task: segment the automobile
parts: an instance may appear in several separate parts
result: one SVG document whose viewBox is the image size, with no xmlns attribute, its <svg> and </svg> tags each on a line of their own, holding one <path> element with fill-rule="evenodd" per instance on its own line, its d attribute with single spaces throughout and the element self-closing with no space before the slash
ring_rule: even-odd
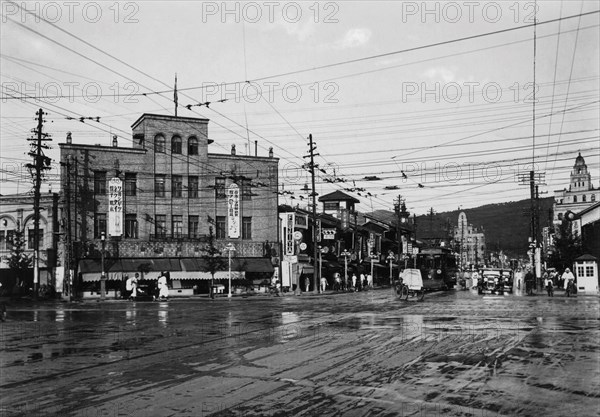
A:
<svg viewBox="0 0 600 417">
<path fill-rule="evenodd" d="M 413 297 L 417 296 L 419 301 L 423 301 L 425 292 L 425 290 L 421 273 L 421 270 L 414 268 L 408 268 L 401 272 L 399 278 L 395 283 L 394 288 L 397 296 L 398 296 L 402 299 L 407 300 L 409 296 Z"/>
<path fill-rule="evenodd" d="M 501 271 L 496 269 L 485 269 L 481 271 L 481 277 L 478 283 L 478 294 L 500 294 L 504 291 Z"/>
<path fill-rule="evenodd" d="M 483 294 L 487 293 L 492 294 L 496 294 L 513 293 L 513 274 L 510 269 L 492 268 L 486 268 L 481 271 L 481 278 L 478 287 L 479 294 Z"/>
<path fill-rule="evenodd" d="M 503 269 L 501 272 L 502 276 L 503 290 L 506 293 L 512 293 L 513 291 L 514 278 L 513 271 L 509 269 Z"/>
</svg>

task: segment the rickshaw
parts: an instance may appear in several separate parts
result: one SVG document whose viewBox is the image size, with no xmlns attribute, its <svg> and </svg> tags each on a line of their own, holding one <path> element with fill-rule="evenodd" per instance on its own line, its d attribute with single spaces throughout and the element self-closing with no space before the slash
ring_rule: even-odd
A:
<svg viewBox="0 0 600 417">
<path fill-rule="evenodd" d="M 400 297 L 400 299 L 408 300 L 408 297 L 417 297 L 418 301 L 423 301 L 425 293 L 420 269 L 405 269 L 400 275 L 399 279 L 395 283 L 394 288 L 396 295 Z"/>
</svg>

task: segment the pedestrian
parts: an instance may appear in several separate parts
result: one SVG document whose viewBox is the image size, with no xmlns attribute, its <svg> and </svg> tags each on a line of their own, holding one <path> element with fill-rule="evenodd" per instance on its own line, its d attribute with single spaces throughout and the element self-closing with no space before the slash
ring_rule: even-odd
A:
<svg viewBox="0 0 600 417">
<path fill-rule="evenodd" d="M 138 291 L 137 287 L 138 285 L 138 281 L 139 273 L 135 273 L 135 277 L 129 277 L 126 282 L 126 290 L 130 292 L 129 299 L 135 300 L 137 296 Z"/>
<path fill-rule="evenodd" d="M 369 288 L 373 287 L 373 278 L 371 274 L 367 274 L 367 284 Z"/>
<path fill-rule="evenodd" d="M 522 286 L 523 274 L 522 269 L 519 267 L 515 273 L 515 278 L 517 289 L 519 289 L 520 290 Z"/>
<path fill-rule="evenodd" d="M 354 291 L 356 291 L 356 287 L 357 277 L 355 273 L 353 273 L 352 278 L 352 287 Z"/>
<path fill-rule="evenodd" d="M 566 290 L 569 284 L 569 280 L 574 281 L 575 278 L 573 274 L 570 270 L 569 268 L 566 268 L 561 278 L 563 282 L 564 288 Z"/>
<path fill-rule="evenodd" d="M 543 290 L 545 282 L 546 282 L 549 276 L 547 271 L 544 269 L 542 273 L 541 277 L 538 277 L 538 288 L 541 290 L 539 291 Z"/>
<path fill-rule="evenodd" d="M 553 284 L 552 280 L 548 274 L 546 274 L 546 277 L 544 281 L 545 285 L 546 290 L 547 288 L 548 294 L 549 296 L 553 296 L 553 290 L 552 292 Z"/>
<path fill-rule="evenodd" d="M 535 284 L 535 277 L 532 271 L 530 266 L 529 265 L 526 269 L 526 273 L 524 278 L 525 282 L 526 290 L 527 294 L 529 295 L 533 293 L 533 288 Z"/>
<path fill-rule="evenodd" d="M 310 278 L 307 276 L 305 279 L 305 291 L 307 292 L 309 291 L 310 283 Z"/>
<path fill-rule="evenodd" d="M 328 284 L 327 281 L 327 279 L 323 276 L 321 279 L 321 291 L 324 292 Z"/>
<path fill-rule="evenodd" d="M 165 272 L 162 272 L 160 277 L 158 279 L 158 288 L 159 292 L 158 296 L 159 300 L 168 300 L 169 293 L 166 274 Z"/>
<path fill-rule="evenodd" d="M 472 288 L 474 289 L 478 288 L 479 280 L 479 275 L 476 269 L 472 274 L 471 279 L 472 277 Z"/>
<path fill-rule="evenodd" d="M 366 279 L 366 277 L 364 273 L 361 273 L 360 275 L 360 279 L 358 283 L 358 290 L 360 291 L 362 288 Z"/>
<path fill-rule="evenodd" d="M 334 289 L 337 293 L 337 291 L 341 290 L 341 277 L 339 273 L 335 273 L 334 276 Z"/>
</svg>

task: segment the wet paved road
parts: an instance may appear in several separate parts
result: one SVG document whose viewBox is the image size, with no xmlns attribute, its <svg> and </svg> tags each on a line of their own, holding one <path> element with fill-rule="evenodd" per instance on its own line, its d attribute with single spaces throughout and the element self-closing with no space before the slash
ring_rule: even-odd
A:
<svg viewBox="0 0 600 417">
<path fill-rule="evenodd" d="M 482 296 L 465 291 L 429 294 L 424 302 L 396 300 L 388 289 L 360 293 L 276 298 L 263 296 L 213 300 L 202 299 L 147 303 L 114 302 L 11 306 L 7 322 L 0 324 L 0 416 L 280 416 L 484 416 L 507 415 L 532 416 L 600 416 L 600 337 L 598 297 L 567 298 L 557 292 L 556 297 Z"/>
</svg>

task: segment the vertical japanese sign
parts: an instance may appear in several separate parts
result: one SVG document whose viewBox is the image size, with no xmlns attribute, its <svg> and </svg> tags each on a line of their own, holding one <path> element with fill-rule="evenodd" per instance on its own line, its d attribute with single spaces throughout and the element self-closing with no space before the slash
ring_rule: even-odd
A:
<svg viewBox="0 0 600 417">
<path fill-rule="evenodd" d="M 108 195 L 109 199 L 108 228 L 108 235 L 113 236 L 122 236 L 123 232 L 123 188 L 122 181 L 118 178 L 112 178 L 109 182 Z"/>
<path fill-rule="evenodd" d="M 233 183 L 228 187 L 228 238 L 240 238 L 240 221 L 239 198 L 239 188 L 237 184 Z"/>
<path fill-rule="evenodd" d="M 286 222 L 285 245 L 285 255 L 294 255 L 294 236 L 295 214 L 293 213 L 286 213 Z"/>
</svg>

